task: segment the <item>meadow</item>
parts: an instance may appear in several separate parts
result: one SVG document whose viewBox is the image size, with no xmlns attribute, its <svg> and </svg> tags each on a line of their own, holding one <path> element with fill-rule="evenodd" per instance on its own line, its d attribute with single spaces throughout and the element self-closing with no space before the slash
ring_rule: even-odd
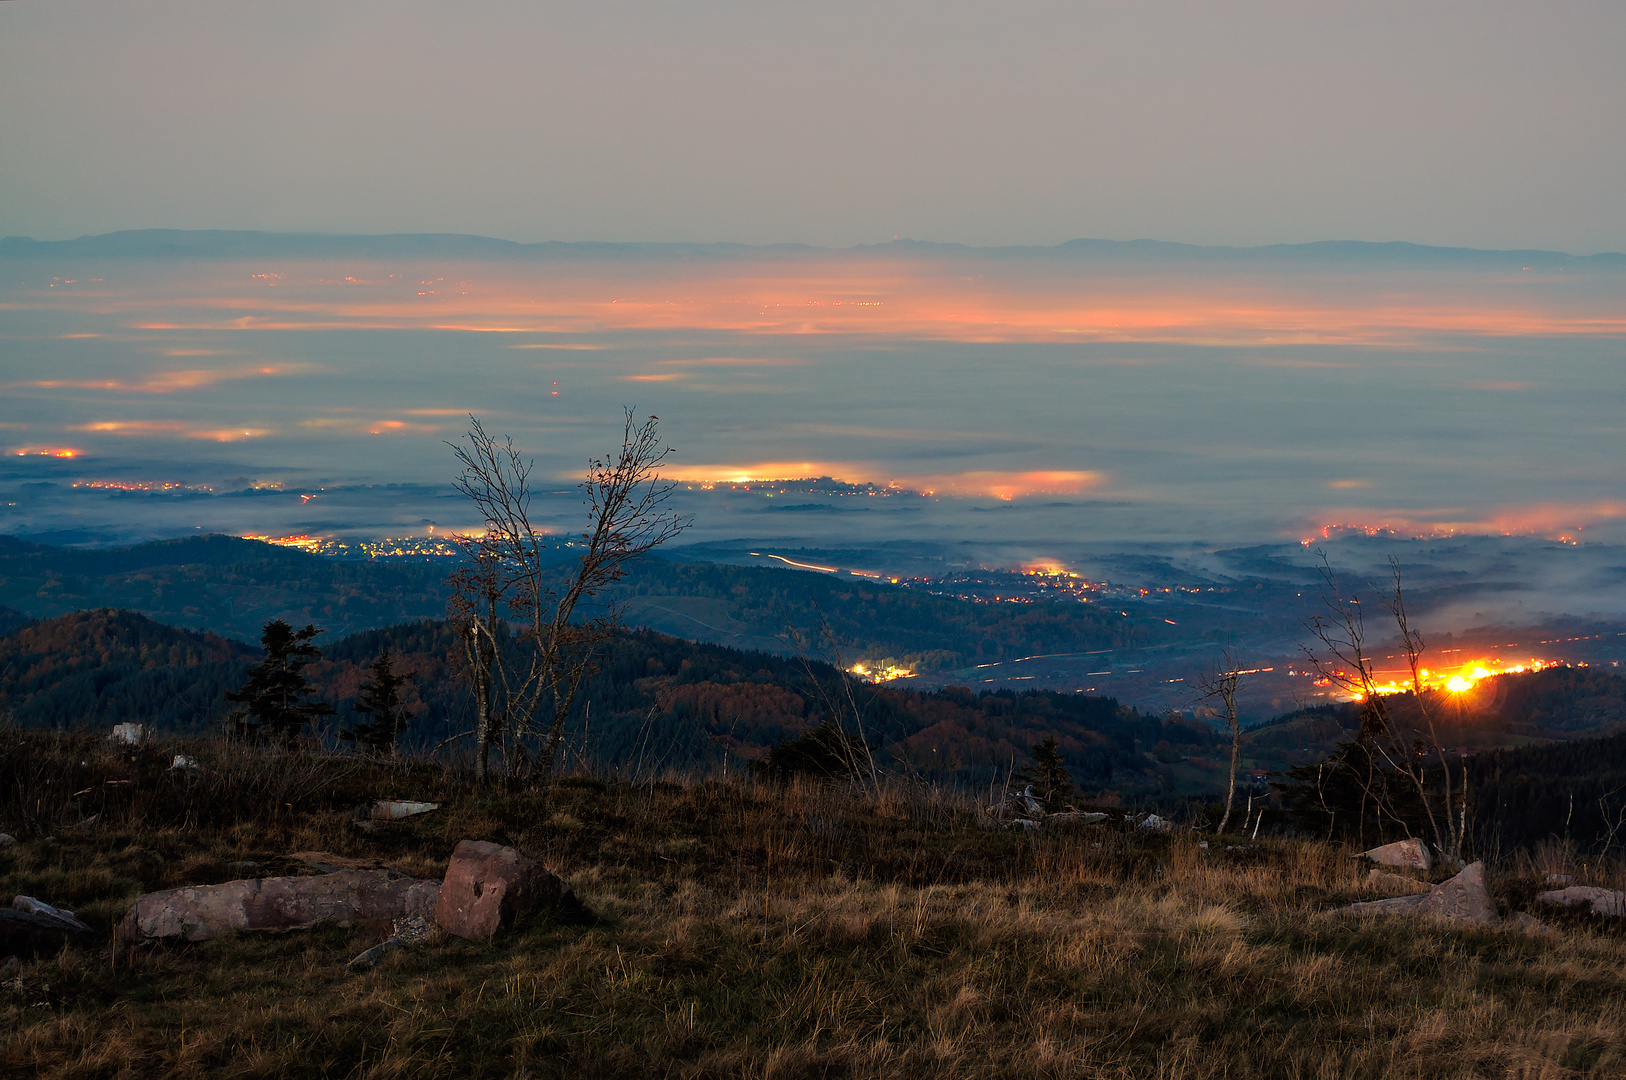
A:
<svg viewBox="0 0 1626 1080">
<path fill-rule="evenodd" d="M 1158 834 L 1105 825 L 1029 833 L 993 827 L 978 807 L 988 793 L 893 785 L 869 792 L 828 784 L 769 785 L 750 776 L 569 776 L 550 789 L 515 779 L 476 789 L 461 770 L 431 763 L 262 751 L 200 740 L 116 751 L 101 737 L 0 730 L 0 826 L 19 840 L 0 852 L 0 899 L 23 893 L 74 909 L 103 937 L 19 957 L 0 984 L 0 1073 L 17 1076 L 688 1077 L 1600 1077 L 1626 1074 L 1626 931 L 1597 916 L 1541 913 L 1550 930 L 1470 929 L 1332 913 L 1341 904 L 1372 897 L 1364 865 L 1337 846 L 1284 835 L 1250 842 L 1179 829 Z M 309 862 L 353 860 L 436 878 L 463 837 L 514 844 L 569 881 L 585 910 L 532 916 L 488 945 L 449 938 L 394 952 L 365 972 L 347 965 L 380 931 L 337 927 L 133 948 L 116 944 L 111 928 L 141 891 L 273 874 L 315 873 Z M 1626 885 L 1620 867 L 1548 845 L 1536 854 L 1486 852 L 1501 913 L 1528 910 L 1548 871 L 1565 870 L 1585 884 Z M 381 797 L 439 800 L 441 811 L 365 831 L 347 809 Z M 169 770 L 175 752 L 196 756 L 202 769 Z"/>
</svg>

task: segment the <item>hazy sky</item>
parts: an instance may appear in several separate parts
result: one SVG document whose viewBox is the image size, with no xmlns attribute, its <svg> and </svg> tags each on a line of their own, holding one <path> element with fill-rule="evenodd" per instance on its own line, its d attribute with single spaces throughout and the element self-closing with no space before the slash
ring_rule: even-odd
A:
<svg viewBox="0 0 1626 1080">
<path fill-rule="evenodd" d="M 674 240 L 851 244 L 906 237 L 977 244 L 1048 244 L 1084 236 L 1252 245 L 1336 238 L 1592 252 L 1626 248 L 1626 6 L 1617 1 L 1532 3 L 1262 2 L 1007 3 L 681 0 L 565 3 L 273 2 L 119 4 L 21 0 L 0 4 L 0 233 L 50 238 L 146 227 L 393 232 L 468 232 L 515 239 Z"/>
</svg>

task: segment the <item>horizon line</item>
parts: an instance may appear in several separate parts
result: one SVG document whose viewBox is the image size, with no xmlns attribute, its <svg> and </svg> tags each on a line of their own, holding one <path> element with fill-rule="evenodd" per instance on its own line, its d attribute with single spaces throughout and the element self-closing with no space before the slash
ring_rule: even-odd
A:
<svg viewBox="0 0 1626 1080">
<path fill-rule="evenodd" d="M 836 246 L 787 241 L 756 244 L 732 241 L 652 240 L 556 240 L 520 241 L 474 233 L 444 232 L 342 232 L 248 229 L 200 229 L 155 227 L 82 234 L 76 237 L 42 240 L 17 234 L 0 238 L 0 256 L 37 253 L 27 249 L 52 249 L 103 242 L 157 241 L 166 238 L 319 241 L 470 241 L 516 253 L 566 249 L 711 249 L 723 252 L 749 252 L 866 253 L 902 249 L 989 254 L 1029 252 L 1059 254 L 1078 249 L 1160 251 L 1167 254 L 1222 253 L 1248 255 L 1353 249 L 1367 254 L 1390 253 L 1449 255 L 1558 257 L 1569 260 L 1626 259 L 1626 252 L 1605 251 L 1583 254 L 1543 248 L 1487 248 L 1419 243 L 1407 240 L 1326 239 L 1251 245 L 1201 244 L 1144 237 L 1122 240 L 1082 236 L 1052 244 L 976 244 L 897 237 L 885 241 Z M 126 253 L 181 256 L 211 254 L 202 247 Z"/>
</svg>

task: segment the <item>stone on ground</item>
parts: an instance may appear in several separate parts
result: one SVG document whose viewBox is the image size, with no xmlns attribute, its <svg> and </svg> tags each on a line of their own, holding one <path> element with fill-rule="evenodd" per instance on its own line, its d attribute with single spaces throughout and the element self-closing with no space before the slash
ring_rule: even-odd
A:
<svg viewBox="0 0 1626 1080">
<path fill-rule="evenodd" d="M 1591 886 L 1570 886 L 1560 890 L 1544 892 L 1538 895 L 1537 900 L 1544 903 L 1566 906 L 1590 905 L 1592 914 L 1611 916 L 1626 916 L 1626 892 Z"/>
<path fill-rule="evenodd" d="M 424 916 L 434 911 L 441 885 L 437 882 L 407 877 L 390 871 L 345 870 L 321 876 L 248 879 L 217 885 L 179 888 L 141 896 L 119 926 L 120 937 L 127 942 L 179 937 L 198 942 L 236 931 L 307 929 L 322 923 L 353 925 L 364 922 L 389 922 L 408 916 Z"/>
<path fill-rule="evenodd" d="M 1338 910 L 1345 914 L 1401 914 L 1430 917 L 1450 922 L 1480 926 L 1496 925 L 1500 920 L 1495 905 L 1486 888 L 1482 863 L 1476 861 L 1454 877 L 1433 887 L 1425 894 L 1352 904 Z"/>
<path fill-rule="evenodd" d="M 435 912 L 436 923 L 448 933 L 473 940 L 490 940 L 500 928 L 512 926 L 516 918 L 536 909 L 574 902 L 568 885 L 517 850 L 488 842 L 463 840 L 455 848 L 441 888 Z"/>
<path fill-rule="evenodd" d="M 1404 867 L 1426 871 L 1432 868 L 1432 859 L 1426 843 L 1418 839 L 1411 838 L 1380 846 L 1360 853 L 1366 857 L 1382 865 Z"/>
</svg>

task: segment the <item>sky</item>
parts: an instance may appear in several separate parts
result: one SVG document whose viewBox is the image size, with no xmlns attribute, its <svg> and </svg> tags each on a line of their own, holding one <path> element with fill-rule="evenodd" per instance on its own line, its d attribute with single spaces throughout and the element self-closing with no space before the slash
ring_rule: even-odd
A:
<svg viewBox="0 0 1626 1080">
<path fill-rule="evenodd" d="M 1345 239 L 1593 253 L 1626 250 L 1626 7 L 1616 2 L 1330 3 L 1182 0 L 1127 3 L 655 0 L 610 3 L 150 2 L 135 5 L 19 0 L 0 5 L 0 234 L 50 239 L 150 227 L 342 232 L 457 232 L 524 240 L 795 242 L 839 247 L 903 237 L 977 245 L 1054 244 L 1078 237 L 1247 245 Z"/>
</svg>

